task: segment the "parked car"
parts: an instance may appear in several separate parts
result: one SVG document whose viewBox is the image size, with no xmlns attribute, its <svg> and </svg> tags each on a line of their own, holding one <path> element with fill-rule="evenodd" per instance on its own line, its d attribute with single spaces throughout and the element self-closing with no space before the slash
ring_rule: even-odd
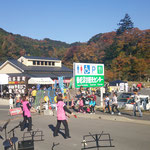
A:
<svg viewBox="0 0 150 150">
<path fill-rule="evenodd" d="M 131 98 L 134 94 L 135 93 L 127 92 L 128 93 L 125 92 L 121 93 L 118 97 L 118 107 L 120 108 L 124 108 L 125 106 L 125 105 L 130 98 L 131 100 Z"/>
<path fill-rule="evenodd" d="M 139 95 L 140 99 L 140 108 L 143 110 L 149 110 L 150 108 L 149 95 Z M 132 96 L 127 102 L 124 107 L 125 107 L 126 110 L 132 110 L 133 109 L 134 99 Z"/>
<path fill-rule="evenodd" d="M 124 108 L 128 110 L 132 110 L 133 109 L 134 99 L 134 94 L 132 93 L 122 93 L 118 98 L 118 107 L 120 108 Z M 149 99 L 149 95 L 139 95 L 140 99 L 140 105 L 141 109 L 147 110 L 150 109 L 149 106 L 150 108 L 149 104 L 150 105 Z"/>
</svg>

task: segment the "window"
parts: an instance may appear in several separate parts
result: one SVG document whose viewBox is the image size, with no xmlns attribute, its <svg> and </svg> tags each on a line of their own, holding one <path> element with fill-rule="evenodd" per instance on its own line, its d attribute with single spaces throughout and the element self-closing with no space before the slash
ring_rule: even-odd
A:
<svg viewBox="0 0 150 150">
<path fill-rule="evenodd" d="M 40 65 L 40 61 L 37 61 L 37 65 Z"/>
<path fill-rule="evenodd" d="M 45 60 L 45 65 L 47 65 L 47 62 Z"/>
<path fill-rule="evenodd" d="M 51 62 L 49 62 L 49 65 L 51 65 Z"/>
<path fill-rule="evenodd" d="M 52 66 L 56 65 L 55 64 L 55 62 L 52 62 Z"/>
<path fill-rule="evenodd" d="M 33 65 L 36 65 L 36 61 L 33 61 Z"/>
<path fill-rule="evenodd" d="M 43 63 L 45 62 L 41 61 L 41 65 L 45 64 Z"/>
</svg>

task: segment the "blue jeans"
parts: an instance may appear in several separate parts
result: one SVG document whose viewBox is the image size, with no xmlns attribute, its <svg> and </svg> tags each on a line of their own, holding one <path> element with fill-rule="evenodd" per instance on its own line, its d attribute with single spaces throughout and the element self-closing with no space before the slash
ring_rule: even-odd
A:
<svg viewBox="0 0 150 150">
<path fill-rule="evenodd" d="M 140 102 L 138 102 L 134 104 L 133 107 L 133 112 L 135 117 L 136 115 L 136 106 L 138 110 L 138 111 L 140 114 L 141 117 L 142 115 L 142 113 L 140 107 Z"/>
<path fill-rule="evenodd" d="M 143 109 L 146 110 L 146 101 L 145 98 L 142 104 L 143 104 Z"/>
</svg>

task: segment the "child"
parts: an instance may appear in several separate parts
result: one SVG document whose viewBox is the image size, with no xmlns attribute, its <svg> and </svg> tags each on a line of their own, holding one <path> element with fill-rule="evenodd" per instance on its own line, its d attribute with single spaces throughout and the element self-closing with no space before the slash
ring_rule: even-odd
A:
<svg viewBox="0 0 150 150">
<path fill-rule="evenodd" d="M 23 96 L 22 103 L 23 117 L 24 119 L 21 126 L 21 131 L 23 131 L 26 123 L 27 123 L 27 120 L 29 125 L 28 126 L 28 131 L 31 131 L 32 129 L 32 121 L 30 109 L 31 109 L 31 105 L 30 105 L 28 100 L 28 96 Z"/>
<path fill-rule="evenodd" d="M 10 94 L 9 103 L 10 109 L 14 108 L 13 107 L 13 99 L 11 95 Z"/>
<path fill-rule="evenodd" d="M 84 104 L 83 103 L 83 99 L 81 97 L 79 100 L 79 107 L 78 112 L 81 112 L 81 109 L 84 114 L 85 112 L 83 108 Z"/>
<path fill-rule="evenodd" d="M 58 94 L 57 99 L 57 123 L 54 133 L 54 137 L 57 136 L 58 136 L 58 132 L 60 128 L 61 123 L 63 123 L 63 124 L 65 128 L 65 139 L 70 138 L 71 138 L 69 134 L 69 130 L 67 121 L 66 118 L 67 120 L 66 116 L 65 111 L 72 115 L 74 115 L 66 106 L 64 102 L 63 101 L 63 96 L 62 94 Z"/>
<path fill-rule="evenodd" d="M 88 112 L 86 113 L 90 113 L 90 107 L 87 107 L 86 111 Z"/>
<path fill-rule="evenodd" d="M 93 97 L 91 97 L 91 100 L 89 104 L 91 112 L 91 114 L 94 113 L 95 115 L 95 110 L 94 110 L 96 103 L 97 102 L 95 102 Z"/>
<path fill-rule="evenodd" d="M 20 96 L 19 90 L 16 96 L 16 107 L 20 107 L 20 100 L 21 94 Z"/>
<path fill-rule="evenodd" d="M 105 113 L 107 108 L 109 113 L 110 113 L 110 105 L 109 104 L 110 100 L 108 96 L 107 94 L 104 100 L 105 106 L 105 107 L 104 111 Z"/>
</svg>

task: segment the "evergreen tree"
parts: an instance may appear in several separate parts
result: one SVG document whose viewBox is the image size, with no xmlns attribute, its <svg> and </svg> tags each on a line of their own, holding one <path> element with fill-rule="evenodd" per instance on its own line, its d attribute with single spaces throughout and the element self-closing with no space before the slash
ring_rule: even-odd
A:
<svg viewBox="0 0 150 150">
<path fill-rule="evenodd" d="M 124 15 L 126 16 L 122 19 L 120 21 L 118 25 L 119 27 L 117 30 L 117 34 L 122 34 L 125 30 L 129 30 L 133 28 L 134 28 L 133 23 L 131 20 L 130 16 L 127 14 Z"/>
</svg>

